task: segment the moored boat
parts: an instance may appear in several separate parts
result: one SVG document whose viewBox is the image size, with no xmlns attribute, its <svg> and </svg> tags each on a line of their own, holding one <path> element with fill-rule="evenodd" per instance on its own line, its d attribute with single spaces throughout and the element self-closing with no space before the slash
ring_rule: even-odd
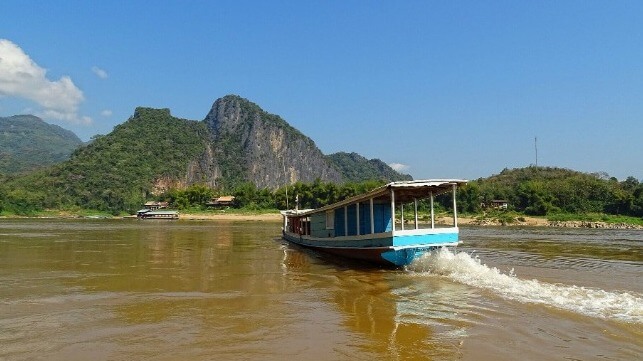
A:
<svg viewBox="0 0 643 361">
<path fill-rule="evenodd" d="M 158 210 L 142 209 L 137 212 L 137 219 L 163 219 L 174 220 L 179 219 L 179 212 L 172 210 Z"/>
<path fill-rule="evenodd" d="M 295 244 L 344 257 L 362 260 L 386 266 L 397 267 L 408 265 L 419 256 L 433 249 L 448 246 L 456 246 L 459 242 L 458 235 L 456 197 L 456 189 L 468 181 L 455 179 L 432 179 L 389 183 L 370 192 L 316 209 L 293 210 L 281 211 L 283 218 L 283 238 Z M 434 197 L 445 192 L 453 192 L 453 224 L 446 227 L 436 225 L 433 205 Z M 418 200 L 430 199 L 430 222 L 422 228 L 418 219 Z M 409 223 L 404 218 L 404 207 L 410 203 L 413 207 L 413 217 Z M 395 212 L 399 209 L 399 220 Z"/>
</svg>

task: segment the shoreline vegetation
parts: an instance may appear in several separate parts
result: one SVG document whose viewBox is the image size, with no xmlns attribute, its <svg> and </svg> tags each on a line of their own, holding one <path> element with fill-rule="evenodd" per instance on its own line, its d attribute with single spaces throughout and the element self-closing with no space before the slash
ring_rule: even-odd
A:
<svg viewBox="0 0 643 361">
<path fill-rule="evenodd" d="M 519 214 L 510 214 L 503 212 L 492 214 L 466 214 L 458 215 L 458 226 L 533 227 L 591 228 L 598 229 L 643 229 L 643 220 L 630 217 L 615 217 L 597 214 L 593 215 L 554 215 L 547 217 L 526 216 Z M 244 221 L 267 222 L 281 222 L 282 218 L 277 210 L 252 211 L 233 209 L 234 210 L 210 211 L 199 211 L 193 210 L 181 211 L 179 220 L 202 221 Z M 59 219 L 126 219 L 131 218 L 136 219 L 135 215 L 115 216 L 101 212 L 81 211 L 75 212 L 50 210 L 27 216 L 7 214 L 0 215 L 0 219 L 23 219 L 36 218 Z M 452 224 L 453 220 L 451 216 L 436 215 L 435 221 L 436 225 L 447 224 Z M 429 224 L 428 215 L 420 215 L 420 224 Z M 413 221 L 406 219 L 404 223 L 409 224 Z"/>
<path fill-rule="evenodd" d="M 294 182 L 277 189 L 259 188 L 250 181 L 240 181 L 226 187 L 225 181 L 218 189 L 204 184 L 174 184 L 173 177 L 158 179 L 151 190 L 139 176 L 137 186 L 133 188 L 124 183 L 111 183 L 104 186 L 85 184 L 88 188 L 72 188 L 77 184 L 69 179 L 83 179 L 85 172 L 77 173 L 81 166 L 66 177 L 39 183 L 37 179 L 14 178 L 0 184 L 0 216 L 25 216 L 110 218 L 134 214 L 149 202 L 163 203 L 165 208 L 178 210 L 184 219 L 279 220 L 278 209 L 288 209 L 297 202 L 301 209 L 314 209 L 359 195 L 385 185 L 385 180 L 337 183 L 317 179 L 311 183 Z M 530 166 L 526 168 L 506 169 L 497 175 L 472 181 L 458 191 L 456 196 L 460 225 L 581 227 L 588 228 L 643 228 L 643 183 L 631 176 L 622 182 L 603 174 L 587 174 L 560 168 Z M 451 213 L 454 201 L 447 194 L 435 195 L 434 208 L 436 215 Z M 418 200 L 417 209 L 424 226 L 429 222 L 430 202 L 426 199 Z M 49 184 L 69 185 L 63 190 L 51 188 Z M 116 177 L 122 180 L 130 179 L 130 175 Z M 406 210 L 413 210 L 412 204 L 405 204 Z M 26 184 L 33 189 L 20 188 Z M 104 172 L 98 172 L 102 181 Z"/>
</svg>

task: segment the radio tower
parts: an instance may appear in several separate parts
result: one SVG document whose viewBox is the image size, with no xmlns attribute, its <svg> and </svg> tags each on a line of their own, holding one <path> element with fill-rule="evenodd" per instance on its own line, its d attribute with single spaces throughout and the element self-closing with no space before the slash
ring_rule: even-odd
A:
<svg viewBox="0 0 643 361">
<path fill-rule="evenodd" d="M 535 157 L 536 155 L 535 163 L 536 169 L 538 166 L 538 153 L 537 142 L 537 138 L 536 136 L 534 140 L 535 144 Z"/>
</svg>

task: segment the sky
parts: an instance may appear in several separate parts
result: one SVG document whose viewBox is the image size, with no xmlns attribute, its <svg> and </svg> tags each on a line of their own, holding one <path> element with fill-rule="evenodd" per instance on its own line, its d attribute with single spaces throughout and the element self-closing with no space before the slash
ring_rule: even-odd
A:
<svg viewBox="0 0 643 361">
<path fill-rule="evenodd" d="M 175 117 L 203 121 L 215 100 L 229 94 L 237 94 L 282 118 L 313 140 L 325 155 L 343 150 L 382 160 L 416 179 L 435 178 L 478 179 L 509 169 L 534 165 L 567 168 L 588 173 L 603 172 L 622 181 L 630 175 L 643 181 L 643 1 L 374 1 L 359 0 L 261 1 L 88 1 L 2 0 L 0 8 L 0 117 L 29 113 L 74 132 L 85 141 L 98 134 L 106 134 L 133 115 L 136 106 L 168 108 Z"/>
</svg>

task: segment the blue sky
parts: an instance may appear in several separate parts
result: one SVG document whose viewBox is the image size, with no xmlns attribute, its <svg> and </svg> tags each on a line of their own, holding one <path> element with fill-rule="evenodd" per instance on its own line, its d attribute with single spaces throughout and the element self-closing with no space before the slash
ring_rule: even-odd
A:
<svg viewBox="0 0 643 361">
<path fill-rule="evenodd" d="M 605 172 L 622 180 L 631 175 L 643 181 L 643 1 L 153 1 L 1 1 L 0 10 L 0 116 L 29 113 L 73 131 L 86 141 L 94 134 L 106 134 L 133 114 L 136 105 L 171 109 L 173 116 L 202 121 L 216 98 L 235 93 L 280 116 L 315 141 L 325 154 L 341 151 L 352 151 L 396 165 L 416 178 L 477 178 L 499 173 L 502 169 L 528 166 L 536 162 L 534 138 L 538 138 L 538 164 L 591 172 Z"/>
</svg>

